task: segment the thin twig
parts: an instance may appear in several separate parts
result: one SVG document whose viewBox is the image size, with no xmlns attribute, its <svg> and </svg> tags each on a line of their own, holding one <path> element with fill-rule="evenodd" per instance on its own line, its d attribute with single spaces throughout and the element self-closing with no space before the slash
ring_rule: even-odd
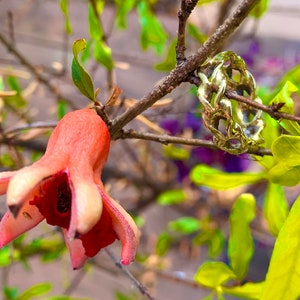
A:
<svg viewBox="0 0 300 300">
<path fill-rule="evenodd" d="M 182 0 L 181 2 L 181 6 L 178 12 L 178 40 L 176 48 L 176 56 L 177 64 L 180 64 L 185 61 L 185 53 L 186 47 L 185 42 L 185 38 L 186 22 L 197 3 L 199 1 L 197 0 Z"/>
<path fill-rule="evenodd" d="M 147 298 L 151 300 L 155 300 L 155 298 L 154 297 L 150 295 L 145 286 L 140 283 L 130 272 L 127 268 L 123 266 L 113 254 L 113 253 L 106 248 L 105 247 L 105 251 L 110 258 L 112 259 L 115 264 L 131 281 L 137 288 L 141 293 L 141 294 L 146 296 Z"/>
<path fill-rule="evenodd" d="M 125 138 L 150 140 L 164 144 L 174 143 L 175 144 L 181 144 L 193 146 L 199 146 L 212 149 L 219 150 L 219 148 L 211 141 L 204 140 L 200 139 L 195 139 L 179 137 L 167 135 L 168 134 L 159 135 L 151 133 L 145 133 L 137 132 L 133 130 L 124 130 L 121 136 L 119 137 L 125 139 Z M 258 149 L 254 151 L 252 150 L 247 152 L 248 154 L 252 154 L 260 156 L 264 156 L 267 155 L 271 157 L 272 153 L 269 149 L 263 148 L 258 148 Z"/>
<path fill-rule="evenodd" d="M 147 94 L 135 105 L 130 108 L 114 120 L 110 129 L 110 132 L 113 139 L 119 138 L 122 133 L 121 131 L 123 127 L 137 116 L 153 105 L 157 101 L 170 92 L 187 79 L 187 77 L 203 63 L 209 55 L 215 51 L 239 26 L 248 15 L 251 10 L 258 1 L 259 0 L 245 0 L 236 8 L 231 17 L 227 18 L 223 25 L 220 26 L 215 32 L 196 53 L 188 57 L 185 62 L 176 66 L 162 82 Z"/>
<path fill-rule="evenodd" d="M 267 113 L 273 118 L 277 120 L 281 119 L 285 119 L 297 122 L 300 124 L 300 117 L 293 115 L 281 112 L 279 112 L 277 107 L 275 106 L 277 105 L 271 106 L 267 106 L 258 102 L 249 99 L 243 96 L 239 95 L 232 91 L 228 90 L 225 93 L 226 97 L 230 98 L 228 99 L 233 99 L 240 102 L 244 103 L 250 106 L 258 109 Z"/>
</svg>

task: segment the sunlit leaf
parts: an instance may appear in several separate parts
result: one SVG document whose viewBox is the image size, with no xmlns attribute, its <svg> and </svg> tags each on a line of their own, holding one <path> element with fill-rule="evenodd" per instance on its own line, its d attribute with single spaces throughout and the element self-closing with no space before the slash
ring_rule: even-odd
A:
<svg viewBox="0 0 300 300">
<path fill-rule="evenodd" d="M 154 67 L 155 70 L 160 71 L 164 71 L 164 72 L 172 70 L 175 67 L 176 63 L 176 50 L 177 38 L 175 39 L 173 39 L 168 48 L 167 53 L 165 57 L 164 61 L 161 62 L 156 64 Z"/>
<path fill-rule="evenodd" d="M 291 99 L 291 94 L 292 94 L 298 90 L 298 89 L 292 82 L 288 81 L 285 84 L 272 100 L 271 99 L 270 105 L 275 104 L 285 104 L 279 110 L 279 112 L 287 113 L 293 115 L 294 113 L 294 102 L 292 98 Z M 300 135 L 300 126 L 298 122 L 284 119 L 282 119 L 279 123 L 285 130 L 292 134 L 296 135 Z"/>
<path fill-rule="evenodd" d="M 266 278 L 262 300 L 277 299 L 297 299 L 300 295 L 300 234 L 300 197 L 298 197 L 292 207 L 286 220 L 286 221 L 280 231 L 277 239 L 275 245 L 271 259 L 268 272 Z"/>
<path fill-rule="evenodd" d="M 72 78 L 74 83 L 80 92 L 91 100 L 96 101 L 95 97 L 94 86 L 93 82 L 90 76 L 86 70 L 84 69 L 79 60 L 79 53 L 85 49 L 86 47 L 86 41 L 83 39 L 79 39 L 74 42 L 72 48 L 74 57 L 72 63 Z"/>
<path fill-rule="evenodd" d="M 169 190 L 165 191 L 159 195 L 157 199 L 157 203 L 163 206 L 178 204 L 184 202 L 186 199 L 186 194 L 183 190 L 177 189 L 172 189 L 174 190 Z"/>
<path fill-rule="evenodd" d="M 136 1 L 134 0 L 125 0 L 127 1 L 121 0 L 114 0 L 115 3 L 117 8 L 116 15 L 116 19 L 115 21 L 118 28 L 122 29 L 126 29 L 127 27 L 127 19 L 128 13 L 132 10 L 134 6 Z"/>
<path fill-rule="evenodd" d="M 272 151 L 276 164 L 269 171 L 267 175 L 269 179 L 274 183 L 289 186 L 293 186 L 299 183 L 300 179 L 300 137 L 294 136 L 282 135 L 275 140 L 272 146 Z"/>
<path fill-rule="evenodd" d="M 234 273 L 225 263 L 221 262 L 204 262 L 199 268 L 196 273 L 194 277 L 194 279 L 198 284 L 211 288 L 216 289 L 222 285 L 230 280 L 235 279 L 236 279 L 236 275 Z"/>
<path fill-rule="evenodd" d="M 228 243 L 228 255 L 231 267 L 239 279 L 243 279 L 247 273 L 249 264 L 254 252 L 254 244 L 250 229 L 250 224 L 255 216 L 256 204 L 254 196 L 251 194 L 242 194 L 236 201 L 233 206 L 230 215 L 230 235 Z"/>
<path fill-rule="evenodd" d="M 268 186 L 264 200 L 264 203 L 263 207 L 264 215 L 267 221 L 270 232 L 275 236 L 277 236 L 280 230 L 286 219 L 289 210 L 287 201 L 285 197 L 284 191 L 282 186 L 269 182 Z"/>
<path fill-rule="evenodd" d="M 138 3 L 137 9 L 141 28 L 140 40 L 141 44 L 143 50 L 147 50 L 150 46 L 153 47 L 157 54 L 161 54 L 164 48 L 167 38 L 167 34 L 162 25 L 158 19 L 155 15 L 150 9 L 148 1 L 143 0 Z"/>
<path fill-rule="evenodd" d="M 70 22 L 69 13 L 68 4 L 68 0 L 60 0 L 60 8 L 64 16 L 65 20 L 65 29 L 68 34 L 72 34 L 72 30 Z"/>
<path fill-rule="evenodd" d="M 220 190 L 233 188 L 242 185 L 251 184 L 263 179 L 265 177 L 264 173 L 250 173 L 246 172 L 242 173 L 227 173 L 205 165 L 200 164 L 193 168 L 190 174 L 190 178 L 195 184 L 208 187 L 214 189 Z"/>
<path fill-rule="evenodd" d="M 165 232 L 161 232 L 158 237 L 156 244 L 156 254 L 160 256 L 164 256 L 169 249 L 170 246 L 173 240 L 173 239 L 169 233 Z"/>
<path fill-rule="evenodd" d="M 18 297 L 18 300 L 29 300 L 33 298 L 34 297 L 46 294 L 47 293 L 52 289 L 52 285 L 49 283 L 40 283 L 32 286 L 24 292 Z"/>
<path fill-rule="evenodd" d="M 260 299 L 264 285 L 264 282 L 252 283 L 250 283 L 250 282 L 240 286 L 228 287 L 223 287 L 223 293 L 237 297 L 239 297 L 249 299 Z"/>
<path fill-rule="evenodd" d="M 22 108 L 26 107 L 27 103 L 23 96 L 22 95 L 22 89 L 20 84 L 17 78 L 13 76 L 8 76 L 6 80 L 9 87 L 12 91 L 16 91 L 16 95 L 8 96 L 10 97 L 5 97 L 5 102 L 10 104 L 8 105 L 12 106 L 11 105 L 17 108 Z"/>
<path fill-rule="evenodd" d="M 201 228 L 201 221 L 196 218 L 192 217 L 182 217 L 170 222 L 169 221 L 168 228 L 171 230 L 176 231 L 182 234 L 189 234 L 193 233 Z"/>
</svg>

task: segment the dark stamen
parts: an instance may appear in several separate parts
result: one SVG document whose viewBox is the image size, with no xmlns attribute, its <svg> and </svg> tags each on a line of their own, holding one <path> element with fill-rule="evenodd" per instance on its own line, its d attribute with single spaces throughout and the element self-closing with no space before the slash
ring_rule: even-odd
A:
<svg viewBox="0 0 300 300">
<path fill-rule="evenodd" d="M 58 212 L 63 213 L 65 213 L 71 210 L 71 202 L 72 198 L 71 191 L 68 185 L 66 184 L 61 184 L 57 189 L 57 208 Z"/>
</svg>

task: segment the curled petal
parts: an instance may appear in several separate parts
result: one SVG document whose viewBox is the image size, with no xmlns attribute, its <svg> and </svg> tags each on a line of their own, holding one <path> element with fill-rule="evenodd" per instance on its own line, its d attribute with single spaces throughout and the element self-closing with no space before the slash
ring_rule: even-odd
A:
<svg viewBox="0 0 300 300">
<path fill-rule="evenodd" d="M 68 232 L 69 238 L 73 238 L 77 236 L 83 235 L 93 228 L 99 220 L 101 216 L 102 210 L 102 200 L 97 186 L 94 182 L 92 174 L 91 176 L 82 177 L 80 173 L 74 172 L 74 170 L 70 170 L 70 180 L 69 180 L 72 192 L 72 209 L 71 220 Z"/>
<path fill-rule="evenodd" d="M 13 215 L 15 216 L 18 214 L 21 207 L 27 198 L 34 195 L 36 193 L 36 189 L 39 183 L 44 179 L 50 176 L 54 173 L 52 169 L 49 165 L 47 166 L 39 166 L 34 164 L 30 166 L 25 167 L 17 172 L 11 179 L 8 187 L 7 194 L 7 204 Z"/>
<path fill-rule="evenodd" d="M 0 195 L 2 195 L 6 193 L 8 186 L 9 183 L 11 178 L 18 172 L 16 171 L 8 171 L 6 172 L 1 172 L 0 175 Z"/>
<path fill-rule="evenodd" d="M 37 207 L 26 202 L 21 209 L 19 213 L 15 219 L 10 212 L 6 212 L 1 220 L 0 225 L 0 247 L 2 247 L 16 238 L 28 230 L 34 227 L 41 222 L 44 218 L 40 213 Z"/>
<path fill-rule="evenodd" d="M 72 264 L 74 270 L 81 268 L 84 264 L 88 258 L 85 254 L 85 250 L 82 244 L 82 241 L 78 239 L 69 239 L 68 236 L 68 231 L 65 229 L 63 229 L 64 239 L 65 237 L 65 242 L 68 248 Z"/>
<path fill-rule="evenodd" d="M 112 219 L 112 223 L 113 227 L 119 238 L 122 244 L 122 251 L 121 258 L 122 256 L 121 263 L 127 265 L 134 260 L 138 245 L 139 241 L 139 231 L 136 225 L 129 214 L 123 209 L 121 205 L 116 202 L 115 200 L 108 196 L 108 195 L 103 189 L 99 187 L 100 192 L 102 196 L 103 204 L 106 209 L 110 215 Z"/>
</svg>

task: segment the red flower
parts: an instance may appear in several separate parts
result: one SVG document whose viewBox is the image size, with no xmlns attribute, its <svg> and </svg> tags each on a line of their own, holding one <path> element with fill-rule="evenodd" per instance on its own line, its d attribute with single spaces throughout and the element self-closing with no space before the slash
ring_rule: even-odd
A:
<svg viewBox="0 0 300 300">
<path fill-rule="evenodd" d="M 46 151 L 43 157 L 32 165 L 16 171 L 0 173 L 0 194 L 7 194 L 7 205 L 9 209 L 0 222 L 0 247 L 2 247 L 23 233 L 32 228 L 45 219 L 48 224 L 62 227 L 66 243 L 69 249 L 72 263 L 74 269 L 80 268 L 88 257 L 93 257 L 103 248 L 119 239 L 122 244 L 122 255 L 121 263 L 128 264 L 134 259 L 138 244 L 138 229 L 129 214 L 114 200 L 105 191 L 100 176 L 109 152 L 110 142 L 110 136 L 106 124 L 91 109 L 83 109 L 69 113 L 60 121 L 50 137 Z"/>
</svg>

